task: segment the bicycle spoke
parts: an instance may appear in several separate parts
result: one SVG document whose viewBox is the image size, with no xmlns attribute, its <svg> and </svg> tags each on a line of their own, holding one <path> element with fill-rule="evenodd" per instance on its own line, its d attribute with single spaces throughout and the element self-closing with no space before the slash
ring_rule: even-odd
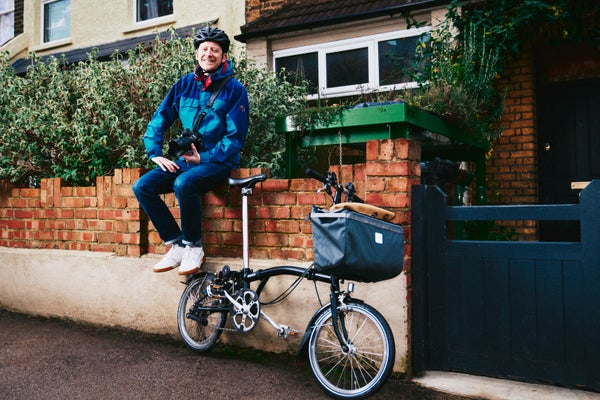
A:
<svg viewBox="0 0 600 400">
<path fill-rule="evenodd" d="M 362 397 L 374 392 L 383 384 L 391 372 L 393 364 L 394 349 L 393 340 L 389 327 L 383 318 L 371 307 L 361 303 L 351 305 L 343 312 L 339 311 L 339 317 L 344 319 L 340 322 L 339 328 L 345 327 L 345 333 L 349 339 L 343 347 L 339 342 L 332 323 L 331 310 L 327 310 L 317 321 L 315 329 L 311 336 L 309 350 L 309 359 L 313 373 L 324 390 L 337 398 L 349 398 Z"/>
<path fill-rule="evenodd" d="M 205 294 L 207 286 L 211 285 L 214 277 L 211 273 L 204 273 L 197 278 L 189 282 L 181 297 L 178 308 L 177 318 L 179 331 L 187 346 L 196 351 L 202 352 L 210 350 L 216 343 L 222 332 L 222 329 L 226 321 L 226 313 L 218 309 L 220 303 L 213 298 Z M 210 310 L 215 307 L 215 311 Z"/>
</svg>

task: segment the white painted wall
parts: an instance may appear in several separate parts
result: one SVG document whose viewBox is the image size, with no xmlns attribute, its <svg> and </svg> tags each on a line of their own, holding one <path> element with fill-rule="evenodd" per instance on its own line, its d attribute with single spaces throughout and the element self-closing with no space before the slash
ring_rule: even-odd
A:
<svg viewBox="0 0 600 400">
<path fill-rule="evenodd" d="M 175 270 L 159 274 L 151 272 L 151 268 L 160 256 L 149 255 L 138 258 L 115 256 L 107 253 L 36 249 L 14 249 L 0 246 L 0 308 L 38 316 L 61 318 L 87 324 L 132 329 L 144 332 L 169 335 L 179 337 L 176 319 L 177 306 L 184 287 L 182 279 Z M 296 291 L 282 304 L 262 308 L 277 323 L 287 325 L 302 332 L 299 337 L 293 337 L 285 341 L 277 337 L 275 330 L 265 321 L 261 320 L 255 330 L 245 335 L 226 331 L 221 340 L 236 345 L 277 352 L 295 352 L 311 315 L 319 308 L 313 281 L 304 281 Z M 356 284 L 354 297 L 362 299 L 376 308 L 386 317 L 394 333 L 396 344 L 396 371 L 405 373 L 408 355 L 407 340 L 408 334 L 406 288 L 406 278 L 404 273 L 395 279 L 374 284 Z M 269 281 L 268 290 L 263 293 L 261 300 L 266 301 L 276 296 L 288 287 L 295 277 L 276 277 Z M 277 265 L 309 266 L 309 263 L 275 260 L 253 260 L 250 267 L 255 270 Z M 205 265 L 206 270 L 217 270 L 227 263 L 234 269 L 240 268 L 241 260 L 211 258 Z M 322 301 L 328 302 L 329 286 L 318 283 L 318 288 Z"/>
</svg>

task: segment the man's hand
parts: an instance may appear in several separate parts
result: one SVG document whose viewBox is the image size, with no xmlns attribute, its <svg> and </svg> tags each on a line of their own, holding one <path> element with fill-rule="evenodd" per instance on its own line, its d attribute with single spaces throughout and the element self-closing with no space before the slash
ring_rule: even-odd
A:
<svg viewBox="0 0 600 400">
<path fill-rule="evenodd" d="M 192 142 L 191 146 L 191 150 L 188 151 L 182 155 L 182 156 L 187 163 L 192 164 L 198 164 L 202 161 L 201 160 L 200 156 L 194 144 Z"/>
<path fill-rule="evenodd" d="M 162 156 L 159 156 L 152 158 L 151 161 L 157 164 L 163 171 L 176 172 L 179 168 L 179 166 L 174 162 Z"/>
</svg>

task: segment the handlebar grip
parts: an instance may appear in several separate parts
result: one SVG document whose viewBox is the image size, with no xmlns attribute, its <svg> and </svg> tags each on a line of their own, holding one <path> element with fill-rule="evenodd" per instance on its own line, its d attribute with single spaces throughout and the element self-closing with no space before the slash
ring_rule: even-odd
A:
<svg viewBox="0 0 600 400">
<path fill-rule="evenodd" d="M 323 183 L 325 183 L 327 182 L 327 178 L 318 172 L 310 168 L 306 168 L 305 172 L 306 175 L 315 179 Z"/>
</svg>

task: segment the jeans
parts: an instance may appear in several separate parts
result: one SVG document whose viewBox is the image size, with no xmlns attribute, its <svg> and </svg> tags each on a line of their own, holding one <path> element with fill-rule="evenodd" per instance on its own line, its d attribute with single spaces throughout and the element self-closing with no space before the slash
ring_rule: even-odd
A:
<svg viewBox="0 0 600 400">
<path fill-rule="evenodd" d="M 161 239 L 168 244 L 182 240 L 183 244 L 201 246 L 201 195 L 205 194 L 226 181 L 230 174 L 230 168 L 221 164 L 212 163 L 188 164 L 182 160 L 177 160 L 180 169 L 175 172 L 164 171 L 158 167 L 141 176 L 134 184 L 132 189 L 142 208 L 156 229 Z M 172 213 L 159 195 L 174 192 L 179 204 L 180 211 L 181 229 L 178 225 Z"/>
</svg>

